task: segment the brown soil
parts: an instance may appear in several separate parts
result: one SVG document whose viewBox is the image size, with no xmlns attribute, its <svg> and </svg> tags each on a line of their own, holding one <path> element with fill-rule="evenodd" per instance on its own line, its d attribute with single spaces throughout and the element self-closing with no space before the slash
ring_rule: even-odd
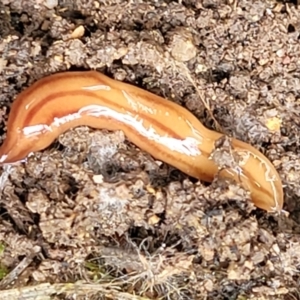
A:
<svg viewBox="0 0 300 300">
<path fill-rule="evenodd" d="M 177 102 L 192 112 L 207 127 L 220 130 L 255 146 L 273 162 L 283 180 L 285 197 L 284 208 L 290 216 L 268 214 L 256 208 L 249 200 L 249 193 L 238 185 L 217 179 L 213 184 L 204 184 L 153 158 L 130 143 L 122 133 L 79 127 L 62 134 L 52 146 L 32 156 L 24 163 L 1 168 L 0 183 L 0 299 L 299 299 L 300 271 L 299 201 L 300 191 L 300 115 L 300 9 L 295 1 L 255 0 L 206 0 L 150 1 L 88 0 L 66 1 L 34 0 L 0 0 L 0 93 L 1 139 L 5 139 L 9 106 L 17 94 L 38 79 L 60 71 L 95 69 L 116 79 L 130 83 Z"/>
</svg>

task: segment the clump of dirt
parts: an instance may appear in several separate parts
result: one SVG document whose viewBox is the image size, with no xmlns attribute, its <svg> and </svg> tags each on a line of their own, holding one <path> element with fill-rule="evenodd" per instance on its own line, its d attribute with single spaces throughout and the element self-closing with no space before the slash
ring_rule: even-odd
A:
<svg viewBox="0 0 300 300">
<path fill-rule="evenodd" d="M 286 215 L 269 214 L 256 208 L 250 200 L 249 192 L 236 183 L 218 178 L 210 185 L 191 178 L 165 163 L 158 161 L 129 142 L 121 131 L 96 130 L 82 126 L 65 132 L 48 148 L 32 155 L 23 163 L 1 167 L 0 184 L 0 299 L 35 299 L 39 296 L 73 299 L 193 299 L 299 299 L 300 268 L 299 205 L 300 136 L 299 27 L 300 10 L 294 3 L 271 0 L 241 1 L 206 0 L 158 1 L 104 1 L 3 0 L 0 4 L 0 102 L 1 142 L 5 139 L 7 118 L 15 96 L 38 79 L 60 71 L 95 69 L 113 78 L 130 83 L 167 98 L 187 108 L 205 125 L 251 144 L 260 150 L 273 162 L 284 184 Z"/>
</svg>

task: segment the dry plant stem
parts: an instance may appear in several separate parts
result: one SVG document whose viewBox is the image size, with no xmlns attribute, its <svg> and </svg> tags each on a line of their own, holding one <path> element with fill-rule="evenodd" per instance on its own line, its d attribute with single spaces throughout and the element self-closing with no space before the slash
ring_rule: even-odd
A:
<svg viewBox="0 0 300 300">
<path fill-rule="evenodd" d="M 183 69 L 183 71 L 187 78 L 192 84 L 197 92 L 198 95 L 201 101 L 207 110 L 211 118 L 214 122 L 216 128 L 219 132 L 223 133 L 223 129 L 215 118 L 211 110 L 209 103 L 204 98 L 195 82 L 192 78 L 190 74 L 188 69 L 185 64 L 181 63 L 177 63 L 177 64 L 182 71 Z"/>
<path fill-rule="evenodd" d="M 31 254 L 25 257 L 12 271 L 1 280 L 0 285 L 0 290 L 5 288 L 19 277 L 22 272 L 30 265 L 36 255 L 40 252 L 41 248 L 38 246 L 36 246 Z M 0 299 L 4 299 L 1 296 L 1 291 L 0 294 Z"/>
<path fill-rule="evenodd" d="M 81 282 L 73 283 L 51 284 L 47 283 L 34 286 L 30 286 L 26 287 L 0 291 L 0 299 L 3 300 L 35 299 L 40 299 L 47 300 L 53 299 L 53 295 L 60 295 L 65 293 L 69 295 L 72 294 L 79 296 L 101 293 L 101 294 L 110 299 L 139 300 L 149 300 L 148 298 L 129 294 L 119 291 L 123 283 L 122 282 L 116 283 L 107 283 L 103 284 L 101 283 L 93 284 Z"/>
<path fill-rule="evenodd" d="M 210 183 L 218 172 L 218 166 L 210 159 L 210 155 L 214 148 L 215 142 L 223 136 L 222 134 L 205 128 L 194 115 L 182 107 L 170 101 L 134 86 L 111 79 L 100 73 L 93 71 L 86 72 L 68 72 L 60 73 L 43 78 L 21 93 L 13 103 L 7 126 L 7 137 L 0 149 L 0 163 L 12 163 L 23 159 L 32 152 L 39 151 L 47 147 L 62 133 L 73 127 L 85 125 L 95 128 L 103 128 L 111 130 L 123 130 L 129 140 L 158 159 L 172 165 L 188 175 Z M 250 145 L 239 140 L 232 138 L 232 145 L 235 152 L 242 158 L 238 168 L 229 168 L 221 171 L 221 177 L 234 179 L 251 192 L 251 197 L 256 206 L 271 212 L 275 211 L 280 212 L 283 205 L 283 192 L 280 177 L 271 162 L 260 152 Z"/>
</svg>

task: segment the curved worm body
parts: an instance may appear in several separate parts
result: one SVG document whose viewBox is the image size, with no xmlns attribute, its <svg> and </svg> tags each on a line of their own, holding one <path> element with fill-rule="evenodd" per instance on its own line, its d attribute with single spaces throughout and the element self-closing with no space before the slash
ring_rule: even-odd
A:
<svg viewBox="0 0 300 300">
<path fill-rule="evenodd" d="M 218 171 L 218 167 L 209 157 L 214 148 L 215 141 L 224 135 L 205 128 L 194 115 L 179 105 L 134 86 L 111 79 L 104 75 L 95 71 L 69 72 L 60 73 L 43 78 L 18 95 L 12 106 L 7 125 L 7 137 L 0 149 L 0 163 L 12 163 L 25 158 L 29 153 L 41 150 L 50 145 L 60 134 L 73 127 L 85 125 L 95 128 L 100 128 L 112 130 L 122 130 L 130 141 L 156 158 L 169 164 L 189 175 L 204 181 L 211 182 Z M 268 211 L 281 211 L 283 204 L 283 192 L 280 178 L 276 170 L 269 160 L 252 146 L 236 139 L 232 139 L 233 149 L 244 159 L 240 164 L 239 171 L 231 168 L 220 171 L 220 176 L 232 178 L 250 190 L 252 199 L 256 206 Z"/>
</svg>

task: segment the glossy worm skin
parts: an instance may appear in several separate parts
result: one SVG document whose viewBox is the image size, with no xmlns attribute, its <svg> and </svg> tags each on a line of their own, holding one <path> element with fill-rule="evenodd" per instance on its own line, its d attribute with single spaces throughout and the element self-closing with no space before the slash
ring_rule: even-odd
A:
<svg viewBox="0 0 300 300">
<path fill-rule="evenodd" d="M 86 72 L 68 72 L 60 73 L 43 78 L 18 95 L 12 106 L 7 125 L 7 136 L 3 144 L 0 148 L 0 163 L 11 163 L 24 159 L 29 153 L 41 150 L 47 147 L 62 133 L 73 127 L 84 125 L 94 128 L 114 130 L 122 130 L 130 141 L 149 153 L 154 157 L 171 165 L 191 176 L 210 183 L 218 172 L 218 167 L 209 157 L 214 148 L 215 141 L 224 135 L 217 132 L 209 130 L 202 125 L 197 118 L 184 108 L 172 102 L 134 86 L 111 79 L 104 75 L 95 71 Z M 283 192 L 280 177 L 271 162 L 251 145 L 232 138 L 232 145 L 235 151 L 243 158 L 239 170 L 231 169 L 222 170 L 219 176 L 232 178 L 240 183 L 251 192 L 251 197 L 255 205 L 267 211 L 281 211 L 283 204 Z"/>
</svg>

